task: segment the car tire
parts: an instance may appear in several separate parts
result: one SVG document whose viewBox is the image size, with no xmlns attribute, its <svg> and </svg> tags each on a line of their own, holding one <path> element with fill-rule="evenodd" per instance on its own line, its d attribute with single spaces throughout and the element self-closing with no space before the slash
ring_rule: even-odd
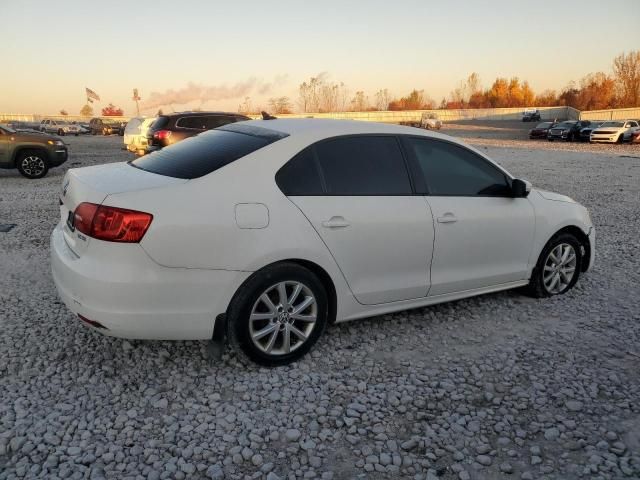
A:
<svg viewBox="0 0 640 480">
<path fill-rule="evenodd" d="M 65 136 L 65 134 L 64 130 L 60 129 L 58 129 L 58 133 L 57 131 L 58 136 Z"/>
<path fill-rule="evenodd" d="M 569 233 L 560 233 L 551 238 L 542 251 L 532 272 L 530 282 L 525 291 L 531 296 L 541 298 L 564 294 L 574 287 L 579 279 L 582 262 L 582 246 L 576 237 Z M 559 254 L 569 252 L 564 260 Z M 554 280 L 558 283 L 553 284 Z"/>
<path fill-rule="evenodd" d="M 620 134 L 616 142 L 616 143 L 621 144 L 623 143 L 623 134 Z"/>
<path fill-rule="evenodd" d="M 43 177 L 47 174 L 49 167 L 48 161 L 46 156 L 42 151 L 36 150 L 25 150 L 19 154 L 16 160 L 16 167 L 22 176 L 31 179 L 38 179 Z"/>
<path fill-rule="evenodd" d="M 328 322 L 329 308 L 327 293 L 322 283 L 314 273 L 298 264 L 285 262 L 267 267 L 253 274 L 240 288 L 234 297 L 227 311 L 227 332 L 231 347 L 245 359 L 263 366 L 280 366 L 296 361 L 310 350 L 324 331 Z M 298 318 L 294 318 L 295 309 L 300 309 L 297 313 Z"/>
<path fill-rule="evenodd" d="M 549 142 L 553 142 L 553 139 L 549 138 L 548 139 Z"/>
</svg>

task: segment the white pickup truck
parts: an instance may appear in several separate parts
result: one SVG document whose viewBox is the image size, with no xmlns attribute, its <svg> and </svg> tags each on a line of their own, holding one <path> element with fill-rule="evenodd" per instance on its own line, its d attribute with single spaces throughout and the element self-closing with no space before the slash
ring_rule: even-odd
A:
<svg viewBox="0 0 640 480">
<path fill-rule="evenodd" d="M 80 127 L 69 122 L 65 120 L 43 119 L 40 124 L 40 131 L 47 133 L 51 133 L 63 136 L 68 134 L 72 134 L 78 136 L 81 132 Z"/>
<path fill-rule="evenodd" d="M 421 117 L 420 121 L 406 121 L 400 122 L 400 125 L 411 126 L 418 128 L 423 128 L 429 130 L 440 130 L 442 127 L 442 122 L 435 113 L 423 113 Z"/>
</svg>

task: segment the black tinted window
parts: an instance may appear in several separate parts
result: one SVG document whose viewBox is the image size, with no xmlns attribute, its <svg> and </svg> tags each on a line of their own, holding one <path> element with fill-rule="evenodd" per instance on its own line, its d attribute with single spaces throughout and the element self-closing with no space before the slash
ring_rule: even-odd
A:
<svg viewBox="0 0 640 480">
<path fill-rule="evenodd" d="M 156 119 L 153 122 L 150 126 L 149 129 L 158 130 L 165 128 L 166 126 L 169 122 L 169 118 L 165 116 L 161 116 Z"/>
<path fill-rule="evenodd" d="M 193 116 L 191 117 L 187 117 L 179 118 L 176 122 L 176 127 L 190 129 L 194 129 L 203 130 L 207 129 L 207 117 L 201 116 Z"/>
<path fill-rule="evenodd" d="M 236 132 L 216 130 L 211 130 L 162 149 L 130 162 L 134 166 L 141 169 L 162 175 L 186 179 L 190 179 L 200 177 L 210 173 L 283 137 L 276 135 L 271 136 L 265 135 L 260 137 Z"/>
<path fill-rule="evenodd" d="M 412 170 L 416 184 L 416 189 L 421 193 L 428 193 L 432 195 L 455 196 L 510 196 L 510 189 L 505 174 L 473 152 L 463 147 L 446 142 L 428 139 L 420 139 L 413 137 L 404 138 L 410 157 Z"/>
<path fill-rule="evenodd" d="M 291 196 L 318 195 L 322 195 L 323 191 L 319 171 L 311 148 L 307 148 L 295 156 L 280 169 L 276 175 L 276 183 L 285 195 Z"/>
<path fill-rule="evenodd" d="M 206 129 L 213 129 L 225 125 L 234 121 L 234 117 L 229 117 L 218 115 L 214 116 L 208 116 L 206 119 Z"/>
<path fill-rule="evenodd" d="M 402 154 L 396 138 L 391 136 L 356 136 L 339 138 L 321 142 L 315 146 L 328 195 L 410 195 L 412 191 Z"/>
</svg>

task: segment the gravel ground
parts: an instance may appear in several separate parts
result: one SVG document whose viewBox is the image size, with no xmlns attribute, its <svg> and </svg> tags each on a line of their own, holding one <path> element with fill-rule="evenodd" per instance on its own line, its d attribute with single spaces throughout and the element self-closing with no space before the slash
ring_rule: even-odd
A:
<svg viewBox="0 0 640 480">
<path fill-rule="evenodd" d="M 219 361 L 208 357 L 205 342 L 133 342 L 107 338 L 85 328 L 59 303 L 49 270 L 48 237 L 58 218 L 57 194 L 65 168 L 126 159 L 118 137 L 67 137 L 72 159 L 40 181 L 28 181 L 11 171 L 0 171 L 0 222 L 18 225 L 0 237 L 0 478 L 136 478 L 289 479 L 300 478 L 517 479 L 640 478 L 640 191 L 640 148 L 629 146 L 595 146 L 509 140 L 515 134 L 447 125 L 447 129 L 486 151 L 513 172 L 540 187 L 568 194 L 589 207 L 598 231 L 597 264 L 568 295 L 539 301 L 514 292 L 507 292 L 330 327 L 311 355 L 291 366 L 275 369 L 242 366 L 231 353 Z"/>
</svg>

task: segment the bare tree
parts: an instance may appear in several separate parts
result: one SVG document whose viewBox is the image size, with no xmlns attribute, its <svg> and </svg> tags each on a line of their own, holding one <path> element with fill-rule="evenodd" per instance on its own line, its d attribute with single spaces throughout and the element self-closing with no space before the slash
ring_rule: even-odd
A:
<svg viewBox="0 0 640 480">
<path fill-rule="evenodd" d="M 376 107 L 378 110 L 385 111 L 389 109 L 389 104 L 392 100 L 390 92 L 386 89 L 381 89 L 376 92 Z"/>
<path fill-rule="evenodd" d="M 283 96 L 284 97 L 272 98 L 269 99 L 269 108 L 271 113 L 278 114 L 284 114 L 291 113 L 292 107 L 289 97 Z"/>
<path fill-rule="evenodd" d="M 364 91 L 357 91 L 354 97 L 351 101 L 351 110 L 357 112 L 361 111 L 365 111 L 368 109 L 369 103 L 368 97 L 365 95 Z"/>
<path fill-rule="evenodd" d="M 615 58 L 613 64 L 613 70 L 619 94 L 621 106 L 630 107 L 635 107 L 640 106 L 640 51 L 632 51 L 627 54 L 623 53 Z"/>
</svg>

